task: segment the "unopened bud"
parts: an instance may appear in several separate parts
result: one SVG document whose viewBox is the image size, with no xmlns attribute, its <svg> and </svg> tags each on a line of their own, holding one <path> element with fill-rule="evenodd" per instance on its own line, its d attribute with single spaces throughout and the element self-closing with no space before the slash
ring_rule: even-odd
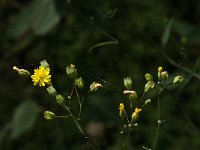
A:
<svg viewBox="0 0 200 150">
<path fill-rule="evenodd" d="M 146 72 L 145 77 L 147 81 L 152 81 L 153 80 L 153 76 L 151 74 L 147 73 Z"/>
<path fill-rule="evenodd" d="M 173 81 L 174 85 L 176 83 L 181 83 L 184 79 L 184 77 L 182 76 L 176 76 Z"/>
<path fill-rule="evenodd" d="M 83 89 L 84 87 L 84 82 L 82 78 L 80 77 L 76 79 L 75 80 L 75 84 L 78 88 Z"/>
<path fill-rule="evenodd" d="M 151 103 L 151 99 L 147 99 L 146 101 L 145 99 L 145 102 L 143 106 L 147 105 Z"/>
<path fill-rule="evenodd" d="M 154 88 L 155 84 L 153 81 L 148 81 L 145 85 L 145 90 L 143 91 L 147 92 L 151 89 Z"/>
<path fill-rule="evenodd" d="M 94 82 L 90 85 L 90 91 L 93 92 L 97 91 L 100 87 L 103 87 L 100 83 Z"/>
<path fill-rule="evenodd" d="M 158 72 L 162 72 L 163 71 L 163 67 L 159 66 L 161 67 L 158 67 Z"/>
<path fill-rule="evenodd" d="M 56 96 L 57 93 L 55 88 L 51 85 L 49 86 L 48 86 L 47 90 L 50 95 L 55 96 Z"/>
<path fill-rule="evenodd" d="M 160 81 L 161 78 L 161 72 L 163 71 L 163 67 L 159 66 L 161 67 L 158 67 L 158 77 Z"/>
<path fill-rule="evenodd" d="M 45 69 L 49 67 L 49 65 L 46 60 L 42 60 L 40 63 L 42 67 L 46 68 Z"/>
<path fill-rule="evenodd" d="M 77 70 L 75 67 L 76 66 L 72 64 L 66 67 L 66 72 L 68 76 L 72 79 L 76 79 L 78 75 Z"/>
<path fill-rule="evenodd" d="M 125 79 L 124 77 L 124 86 L 129 90 L 131 90 L 132 86 L 132 81 L 130 77 L 126 77 Z"/>
<path fill-rule="evenodd" d="M 49 111 L 45 111 L 44 114 L 44 118 L 48 120 L 51 120 L 55 118 L 55 114 L 53 112 Z"/>
<path fill-rule="evenodd" d="M 17 71 L 20 76 L 26 77 L 30 76 L 30 72 L 24 69 L 20 69 L 15 66 L 13 66 L 13 70 Z"/>
<path fill-rule="evenodd" d="M 133 92 L 129 94 L 129 100 L 136 100 L 137 99 L 137 95 L 136 91 L 133 91 Z"/>
<path fill-rule="evenodd" d="M 59 105 L 63 106 L 61 105 L 64 105 L 65 101 L 65 99 L 62 95 L 58 94 L 56 96 L 56 101 Z"/>
</svg>

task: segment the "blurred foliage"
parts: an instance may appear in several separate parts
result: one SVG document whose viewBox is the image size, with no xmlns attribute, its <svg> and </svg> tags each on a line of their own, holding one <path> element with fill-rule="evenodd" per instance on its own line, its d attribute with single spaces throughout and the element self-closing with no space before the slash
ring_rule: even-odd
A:
<svg viewBox="0 0 200 150">
<path fill-rule="evenodd" d="M 177 73 L 184 75 L 186 80 L 183 86 L 178 88 L 172 87 L 161 99 L 161 116 L 166 122 L 162 125 L 157 149 L 168 150 L 186 150 L 190 149 L 198 150 L 200 146 L 200 113 L 199 109 L 200 103 L 199 87 L 200 71 L 199 56 L 200 42 L 200 0 L 150 0 L 139 1 L 135 0 L 88 0 L 84 1 L 78 0 L 0 0 L 0 76 L 0 93 L 1 97 L 0 112 L 0 149 L 5 150 L 44 150 L 91 149 L 90 145 L 84 139 L 70 120 L 64 120 L 46 121 L 41 113 L 45 110 L 51 110 L 58 114 L 63 113 L 59 107 L 55 107 L 55 101 L 44 89 L 33 87 L 30 79 L 20 79 L 12 69 L 13 64 L 27 69 L 33 74 L 33 69 L 37 67 L 40 60 L 46 59 L 50 64 L 54 83 L 63 95 L 67 96 L 70 92 L 71 84 L 65 74 L 65 66 L 72 63 L 76 64 L 87 86 L 93 81 L 101 82 L 104 86 L 100 91 L 87 97 L 84 110 L 84 122 L 86 129 L 91 130 L 89 123 L 102 124 L 102 135 L 92 138 L 98 143 L 102 149 L 115 150 L 119 149 L 124 135 L 119 134 L 122 125 L 118 116 L 118 104 L 124 99 L 122 95 L 123 77 L 130 76 L 133 80 L 133 87 L 141 95 L 145 81 L 144 74 L 148 72 L 156 76 L 158 66 L 164 66 L 174 77 Z M 142 145 L 151 147 L 156 129 L 156 101 L 155 92 L 148 94 L 152 99 L 152 105 L 142 112 L 138 127 L 129 142 L 128 149 L 142 149 Z"/>
</svg>

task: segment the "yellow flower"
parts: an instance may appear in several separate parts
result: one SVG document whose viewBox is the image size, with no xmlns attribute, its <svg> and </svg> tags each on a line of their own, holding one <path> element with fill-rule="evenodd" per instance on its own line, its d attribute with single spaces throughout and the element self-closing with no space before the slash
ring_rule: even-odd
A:
<svg viewBox="0 0 200 150">
<path fill-rule="evenodd" d="M 119 110 L 119 115 L 123 121 L 125 115 L 125 111 L 124 104 L 122 103 L 120 103 L 119 108 L 120 112 Z"/>
<path fill-rule="evenodd" d="M 119 109 L 122 113 L 124 110 L 124 104 L 122 103 L 120 103 Z"/>
<path fill-rule="evenodd" d="M 138 114 L 139 114 L 140 111 L 142 111 L 142 109 L 136 108 L 135 109 L 135 113 Z"/>
<path fill-rule="evenodd" d="M 136 108 L 135 109 L 135 110 L 132 114 L 132 121 L 137 120 L 139 117 L 139 112 L 143 110 L 142 109 Z"/>
<path fill-rule="evenodd" d="M 50 68 L 49 67 L 45 68 L 42 66 L 38 66 L 40 67 L 34 70 L 34 75 L 31 75 L 31 76 L 33 83 L 34 86 L 38 84 L 39 84 L 40 88 L 42 86 L 45 86 L 45 83 L 49 85 L 51 84 L 51 75 L 49 75 L 50 71 Z"/>
</svg>

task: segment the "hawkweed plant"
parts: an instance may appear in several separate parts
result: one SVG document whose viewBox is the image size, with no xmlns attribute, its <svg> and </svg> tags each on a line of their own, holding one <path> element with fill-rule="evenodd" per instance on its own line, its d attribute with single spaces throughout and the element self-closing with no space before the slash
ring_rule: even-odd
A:
<svg viewBox="0 0 200 150">
<path fill-rule="evenodd" d="M 160 112 L 160 97 L 161 95 L 169 85 L 181 83 L 185 79 L 179 75 L 175 77 L 172 83 L 170 83 L 167 81 L 169 77 L 168 72 L 162 69 L 164 67 L 158 67 L 156 81 L 150 73 L 145 73 L 146 84 L 144 85 L 144 89 L 141 96 L 138 96 L 137 91 L 134 89 L 133 84 L 131 77 L 126 77 L 123 81 L 125 89 L 122 92 L 125 96 L 128 102 L 129 103 L 121 101 L 119 105 L 119 116 L 124 124 L 123 130 L 119 133 L 125 134 L 125 138 L 122 145 L 122 149 L 125 150 L 127 149 L 127 144 L 132 132 L 139 124 L 138 121 L 141 117 L 142 112 L 145 107 L 150 104 L 152 100 L 147 97 L 147 93 L 152 89 L 156 89 L 157 93 L 157 118 L 156 122 L 157 126 L 154 137 L 154 140 L 151 146 L 145 147 L 147 146 L 142 146 L 143 149 L 150 150 L 155 150 L 159 136 L 160 126 L 166 121 L 161 119 Z M 15 66 L 12 68 L 21 76 L 27 77 L 31 77 L 34 86 L 44 87 L 48 93 L 54 97 L 57 103 L 60 107 L 66 111 L 66 115 L 57 115 L 53 112 L 49 110 L 44 110 L 44 118 L 48 120 L 53 120 L 59 118 L 67 119 L 71 118 L 75 125 L 83 136 L 84 136 L 93 147 L 95 149 L 99 149 L 97 145 L 88 137 L 81 123 L 82 119 L 82 114 L 83 106 L 85 98 L 85 95 L 80 95 L 80 90 L 84 89 L 85 87 L 84 81 L 82 77 L 80 77 L 76 68 L 73 64 L 66 66 L 66 73 L 72 82 L 72 87 L 70 93 L 66 98 L 60 93 L 56 89 L 52 83 L 51 78 L 51 70 L 49 65 L 46 60 L 42 60 L 38 68 L 34 69 L 34 73 L 32 74 L 27 70 L 19 68 Z M 102 84 L 94 81 L 94 82 L 90 84 L 89 91 L 85 94 L 89 94 L 92 92 L 96 92 L 99 88 L 103 88 Z M 76 97 L 76 101 L 79 108 L 78 113 L 73 112 L 71 108 L 71 101 L 72 97 Z"/>
</svg>

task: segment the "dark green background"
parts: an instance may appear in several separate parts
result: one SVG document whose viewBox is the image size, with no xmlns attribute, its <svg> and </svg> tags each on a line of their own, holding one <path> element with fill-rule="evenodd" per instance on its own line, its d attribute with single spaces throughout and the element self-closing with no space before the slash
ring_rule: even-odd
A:
<svg viewBox="0 0 200 150">
<path fill-rule="evenodd" d="M 124 77 L 129 76 L 133 79 L 133 88 L 138 92 L 138 96 L 141 97 L 145 82 L 144 74 L 149 71 L 156 79 L 158 66 L 163 66 L 169 73 L 171 78 L 180 73 L 185 77 L 185 82 L 180 86 L 173 87 L 161 97 L 161 118 L 166 120 L 161 129 L 157 150 L 198 150 L 200 146 L 200 96 L 199 92 L 200 86 L 200 66 L 199 62 L 200 40 L 200 0 L 194 0 L 95 0 L 31 0 L 0 0 L 0 99 L 0 150 L 64 150 L 93 149 L 78 131 L 71 120 L 64 120 L 46 121 L 43 117 L 43 110 L 50 110 L 58 114 L 64 113 L 51 96 L 46 92 L 44 88 L 34 87 L 30 79 L 21 78 L 12 69 L 13 65 L 26 69 L 33 73 L 33 69 L 37 67 L 42 59 L 46 59 L 50 64 L 53 83 L 59 92 L 65 96 L 69 95 L 72 83 L 66 75 L 65 70 L 66 65 L 75 64 L 86 85 L 86 91 L 92 81 L 97 81 L 103 84 L 104 88 L 86 98 L 83 116 L 85 127 L 91 129 L 90 124 L 100 125 L 103 135 L 92 138 L 102 149 L 113 150 L 119 150 L 124 139 L 120 132 L 123 125 L 118 115 L 118 106 L 121 101 L 126 101 L 122 94 Z M 132 134 L 127 149 L 142 149 L 142 146 L 151 147 L 153 142 L 156 128 L 156 111 L 157 105 L 155 93 L 151 92 L 146 98 L 152 98 L 152 103 L 142 111 L 139 125 Z M 99 130 L 94 133 L 99 135 Z"/>
</svg>

